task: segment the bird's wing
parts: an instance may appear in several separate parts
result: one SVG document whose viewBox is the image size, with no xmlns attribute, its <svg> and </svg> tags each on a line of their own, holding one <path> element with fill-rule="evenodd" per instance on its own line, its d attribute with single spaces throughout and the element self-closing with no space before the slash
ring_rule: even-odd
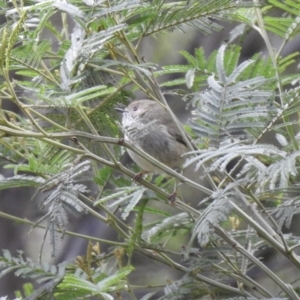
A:
<svg viewBox="0 0 300 300">
<path fill-rule="evenodd" d="M 167 127 L 168 132 L 171 136 L 175 137 L 176 140 L 180 143 L 187 147 L 188 147 L 182 136 L 179 131 L 176 125 L 171 123 L 171 124 L 172 125 Z"/>
</svg>

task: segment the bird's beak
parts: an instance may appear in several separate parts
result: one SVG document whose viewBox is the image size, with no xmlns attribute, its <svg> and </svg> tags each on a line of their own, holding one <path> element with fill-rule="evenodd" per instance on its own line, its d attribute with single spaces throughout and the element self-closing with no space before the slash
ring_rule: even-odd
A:
<svg viewBox="0 0 300 300">
<path fill-rule="evenodd" d="M 125 112 L 125 108 L 117 107 L 115 107 L 115 110 L 119 112 L 124 113 Z"/>
</svg>

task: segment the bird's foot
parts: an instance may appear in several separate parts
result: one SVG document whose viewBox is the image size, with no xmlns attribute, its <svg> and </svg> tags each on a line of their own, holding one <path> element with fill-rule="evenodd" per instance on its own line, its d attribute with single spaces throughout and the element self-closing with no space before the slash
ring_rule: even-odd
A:
<svg viewBox="0 0 300 300">
<path fill-rule="evenodd" d="M 141 178 L 142 180 L 143 175 L 150 173 L 147 171 L 140 171 L 142 172 L 138 172 L 134 177 L 134 180 L 138 182 Z"/>
<path fill-rule="evenodd" d="M 171 205 L 173 206 L 175 202 L 177 194 L 177 192 L 175 189 L 172 193 L 168 198 L 169 200 Z"/>
</svg>

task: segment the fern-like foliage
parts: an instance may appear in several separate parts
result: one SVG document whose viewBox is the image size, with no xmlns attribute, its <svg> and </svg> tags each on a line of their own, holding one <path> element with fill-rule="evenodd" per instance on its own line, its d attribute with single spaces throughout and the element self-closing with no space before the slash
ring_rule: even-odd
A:
<svg viewBox="0 0 300 300">
<path fill-rule="evenodd" d="M 46 213 L 38 220 L 22 222 L 40 226 L 46 220 L 45 237 L 49 234 L 54 256 L 57 251 L 58 234 L 68 233 L 69 213 L 78 216 L 88 212 L 101 222 L 101 229 L 96 236 L 72 235 L 90 240 L 97 240 L 99 244 L 88 244 L 86 256 L 77 257 L 74 264 L 69 262 L 58 266 L 34 263 L 21 255 L 15 259 L 6 250 L 0 260 L 1 276 L 13 271 L 16 276 L 35 279 L 39 285 L 28 299 L 111 299 L 123 297 L 138 298 L 134 292 L 141 287 L 128 276 L 140 270 L 133 268 L 136 253 L 150 259 L 152 268 L 156 268 L 156 261 L 179 272 L 181 278 L 171 278 L 167 285 L 159 283 L 154 292 L 145 291 L 141 299 L 198 299 L 208 296 L 215 299 L 227 299 L 234 297 L 275 299 L 280 296 L 298 300 L 296 284 L 280 278 L 256 257 L 262 247 L 274 247 L 299 270 L 300 262 L 294 251 L 300 241 L 297 236 L 279 233 L 281 226 L 290 226 L 295 214 L 299 213 L 299 92 L 298 51 L 283 56 L 285 46 L 299 34 L 299 3 L 295 0 L 284 1 L 270 0 L 266 4 L 255 1 L 212 0 L 170 1 L 123 0 L 95 1 L 86 0 L 0 1 L 0 14 L 5 22 L 0 28 L 0 153 L 1 163 L 12 175 L 0 175 L 0 190 L 27 186 L 35 188 L 40 200 L 40 207 Z M 208 185 L 168 169 L 173 178 L 169 179 L 162 175 L 135 176 L 139 169 L 123 161 L 124 145 L 138 152 L 136 145 L 128 145 L 120 136 L 116 104 L 127 104 L 137 93 L 166 105 L 164 95 L 175 95 L 184 100 L 193 113 L 187 129 L 191 135 L 191 152 L 185 154 L 185 167 L 190 166 L 208 180 Z M 185 63 L 160 66 L 146 60 L 141 51 L 144 39 L 177 30 L 188 33 L 192 29 L 208 36 L 221 30 L 227 21 L 238 22 L 237 27 L 229 35 L 228 43 L 209 54 L 201 47 L 190 52 L 180 51 Z M 243 40 L 250 30 L 256 30 L 266 44 L 267 52 L 254 54 L 249 60 L 242 61 L 242 46 L 232 44 Z M 173 193 L 175 179 L 206 194 L 196 193 L 192 200 L 201 206 L 194 206 L 178 193 Z M 250 277 L 250 270 L 260 269 L 274 282 L 280 294 L 274 295 L 273 290 Z M 278 47 L 274 47 L 268 35 L 269 30 L 281 39 Z M 21 221 L 19 217 L 0 211 L 0 216 Z M 106 226 L 113 230 L 117 240 L 104 233 Z M 110 245 L 107 252 L 100 249 L 100 242 Z M 141 280 L 149 273 L 143 265 Z M 277 137 L 276 146 L 268 139 L 273 135 Z M 52 20 L 62 19 L 62 29 Z M 241 218 L 248 224 L 241 227 Z M 7 103 L 18 109 L 15 113 Z"/>
<path fill-rule="evenodd" d="M 108 196 L 104 197 L 103 197 L 98 201 L 97 201 L 93 204 L 96 206 L 101 203 L 107 203 L 112 202 L 107 206 L 110 207 L 116 207 L 120 206 L 120 209 L 123 205 L 124 206 L 123 210 L 122 217 L 125 220 L 128 216 L 130 212 L 134 209 L 137 204 L 141 199 L 146 190 L 145 188 L 139 186 L 135 187 L 129 187 L 116 189 L 114 192 L 110 192 Z"/>
<path fill-rule="evenodd" d="M 291 226 L 292 220 L 295 214 L 299 214 L 300 212 L 300 201 L 299 196 L 294 196 L 296 197 L 291 198 L 290 196 L 290 199 L 285 201 L 274 210 L 274 215 L 279 219 L 278 224 L 278 225 L 281 229 L 284 225 L 288 228 Z M 294 187 L 298 189 L 298 186 Z M 288 192 L 291 194 L 291 191 Z"/>
<path fill-rule="evenodd" d="M 181 279 L 166 286 L 165 291 L 164 289 L 165 295 L 159 298 L 161 300 L 182 299 L 186 298 L 187 297 L 192 297 L 194 298 L 201 297 L 201 295 L 205 294 L 205 286 L 201 284 L 196 284 L 193 280 L 193 279 L 187 276 L 185 276 L 185 277 Z"/>
<path fill-rule="evenodd" d="M 164 218 L 162 222 L 158 222 L 156 225 L 152 224 L 152 225 L 148 230 L 147 227 L 146 227 L 142 235 L 142 238 L 149 242 L 156 237 L 156 238 L 160 238 L 165 235 L 173 234 L 177 234 L 176 233 L 177 230 L 181 230 L 185 228 L 189 228 L 193 222 L 192 221 L 192 220 L 187 213 L 181 213 L 173 216 L 168 217 Z"/>
<path fill-rule="evenodd" d="M 115 291 L 122 290 L 126 284 L 126 281 L 122 280 L 133 270 L 129 267 L 121 270 L 110 276 L 100 276 L 94 280 L 95 282 L 81 278 L 74 275 L 69 275 L 65 276 L 64 281 L 58 285 L 58 290 L 55 294 L 56 297 L 63 300 L 80 299 L 95 296 L 101 297 L 103 299 L 109 300 L 113 300 L 114 298 L 110 293 Z"/>
<path fill-rule="evenodd" d="M 208 173 L 213 172 L 221 174 L 226 173 L 231 163 L 236 162 L 240 169 L 237 179 L 232 183 L 227 185 L 226 189 L 230 196 L 225 196 L 227 200 L 234 196 L 236 186 L 245 189 L 245 185 L 254 185 L 252 191 L 258 199 L 264 199 L 273 190 L 282 191 L 281 202 L 286 199 L 286 194 L 289 189 L 294 190 L 294 184 L 298 185 L 298 161 L 299 151 L 293 134 L 286 134 L 293 131 L 288 127 L 299 121 L 275 125 L 273 124 L 279 120 L 285 120 L 298 110 L 299 101 L 297 89 L 283 95 L 283 102 L 282 107 L 276 103 L 272 91 L 275 87 L 269 79 L 262 77 L 255 77 L 250 79 L 240 80 L 237 79 L 251 74 L 247 70 L 251 65 L 251 61 L 247 61 L 239 65 L 228 76 L 226 70 L 226 63 L 225 46 L 221 46 L 216 58 L 216 75 L 207 76 L 208 90 L 201 92 L 192 93 L 192 103 L 198 107 L 194 112 L 195 117 L 191 122 L 191 127 L 198 139 L 203 150 L 191 152 L 198 155 L 188 158 L 185 165 L 194 165 L 196 170 L 203 169 Z M 225 204 L 227 211 L 219 209 L 220 214 L 208 213 L 208 224 L 205 223 L 206 215 L 201 216 L 194 229 L 193 238 L 198 230 L 198 243 L 209 242 L 202 238 L 204 232 L 209 232 L 209 224 L 216 224 L 226 219 L 230 211 L 229 206 Z M 297 208 L 297 197 L 279 207 L 274 212 L 278 218 L 281 227 L 284 223 L 289 226 L 293 215 L 299 212 Z M 269 132 L 271 128 L 279 133 L 282 138 L 282 149 L 268 144 L 257 144 L 263 135 Z M 223 198 L 219 194 L 223 194 L 222 189 L 218 189 L 215 204 Z M 294 211 L 290 210 L 292 202 L 294 206 Z"/>
<path fill-rule="evenodd" d="M 40 186 L 45 180 L 42 178 L 41 178 L 34 176 L 19 175 L 15 175 L 15 176 L 7 178 L 2 178 L 1 182 L 0 183 L 0 189 L 17 188 L 25 186 L 28 187 L 34 187 L 36 188 Z"/>
<path fill-rule="evenodd" d="M 51 243 L 53 246 L 53 251 L 52 255 L 55 256 L 57 236 L 57 228 L 62 232 L 65 231 L 68 221 L 67 213 L 70 212 L 77 216 L 85 211 L 84 207 L 79 199 L 79 195 L 88 192 L 87 186 L 78 182 L 85 179 L 83 178 L 77 178 L 90 169 L 90 161 L 84 161 L 80 163 L 71 165 L 65 165 L 63 171 L 47 180 L 39 187 L 39 191 L 44 193 L 47 192 L 48 194 L 41 202 L 41 208 L 48 207 L 48 213 L 38 223 L 42 221 L 46 216 L 48 220 L 47 232 L 50 229 Z"/>
<path fill-rule="evenodd" d="M 45 263 L 40 264 L 32 261 L 30 258 L 25 258 L 21 251 L 17 257 L 13 257 L 8 250 L 3 250 L 3 254 L 0 258 L 0 277 L 4 276 L 10 272 L 14 272 L 16 276 L 35 279 L 40 286 L 30 295 L 25 300 L 46 299 L 82 299 L 82 297 L 100 296 L 105 299 L 115 299 L 109 294 L 123 289 L 126 282 L 124 278 L 134 269 L 129 266 L 111 274 L 114 269 L 114 263 L 111 255 L 107 255 L 97 253 L 93 250 L 89 250 L 94 257 L 92 261 L 84 262 L 79 256 L 75 265 L 69 265 L 69 269 L 66 269 L 66 263 L 56 265 Z M 85 269 L 89 263 L 89 270 Z M 88 275 L 92 276 L 89 279 Z"/>
<path fill-rule="evenodd" d="M 279 9 L 285 12 L 285 16 L 280 17 L 266 16 L 265 21 L 267 29 L 280 36 L 287 40 L 299 34 L 299 28 L 300 16 L 299 12 L 300 6 L 298 1 L 293 1 L 283 2 L 275 0 L 270 0 L 268 1 L 273 7 L 273 9 Z"/>
<path fill-rule="evenodd" d="M 66 272 L 65 268 L 65 264 L 60 264 L 56 266 L 46 263 L 41 264 L 34 262 L 29 258 L 25 258 L 22 252 L 19 253 L 18 257 L 13 257 L 8 250 L 3 250 L 3 256 L 0 257 L 0 277 L 2 277 L 10 272 L 14 272 L 16 276 L 22 277 L 27 279 L 30 278 L 34 279 L 41 284 L 40 288 L 36 289 L 33 294 L 26 298 L 28 300 L 38 299 L 40 297 L 52 295 L 53 290 L 59 283 L 63 278 Z"/>
<path fill-rule="evenodd" d="M 213 202 L 206 208 L 198 219 L 195 223 L 193 230 L 192 236 L 190 242 L 189 247 L 197 236 L 198 241 L 201 246 L 205 246 L 209 242 L 209 238 L 212 233 L 210 225 L 213 224 L 220 223 L 223 221 L 227 220 L 228 216 L 231 211 L 230 201 L 235 201 L 235 194 L 229 189 L 229 191 L 225 191 L 221 190 L 217 191 L 216 193 L 212 195 Z"/>
<path fill-rule="evenodd" d="M 271 91 L 263 88 L 269 83 L 269 79 L 262 77 L 257 77 L 242 81 L 238 79 L 244 71 L 251 66 L 252 61 L 247 61 L 241 64 L 234 69 L 231 74 L 227 75 L 224 67 L 225 46 L 222 46 L 216 58 L 216 66 L 217 74 L 209 76 L 207 80 L 208 84 L 208 90 L 192 94 L 192 105 L 197 107 L 194 112 L 195 118 L 191 122 L 191 126 L 200 138 L 210 141 L 208 142 L 213 146 L 218 146 L 222 143 L 230 139 L 237 140 L 243 140 L 258 136 L 267 123 L 276 112 L 274 105 L 274 97 Z"/>
</svg>

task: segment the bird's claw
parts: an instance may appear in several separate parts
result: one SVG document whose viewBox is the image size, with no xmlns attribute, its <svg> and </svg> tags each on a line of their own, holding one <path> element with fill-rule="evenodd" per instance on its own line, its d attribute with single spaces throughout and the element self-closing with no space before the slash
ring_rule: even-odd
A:
<svg viewBox="0 0 300 300">
<path fill-rule="evenodd" d="M 143 175 L 150 173 L 147 171 L 140 171 L 142 172 L 138 172 L 134 177 L 135 182 L 136 181 L 140 181 L 138 180 L 142 179 Z"/>
<path fill-rule="evenodd" d="M 175 202 L 177 194 L 176 190 L 171 194 L 170 195 L 168 198 L 170 202 L 171 205 L 173 206 Z"/>
</svg>

